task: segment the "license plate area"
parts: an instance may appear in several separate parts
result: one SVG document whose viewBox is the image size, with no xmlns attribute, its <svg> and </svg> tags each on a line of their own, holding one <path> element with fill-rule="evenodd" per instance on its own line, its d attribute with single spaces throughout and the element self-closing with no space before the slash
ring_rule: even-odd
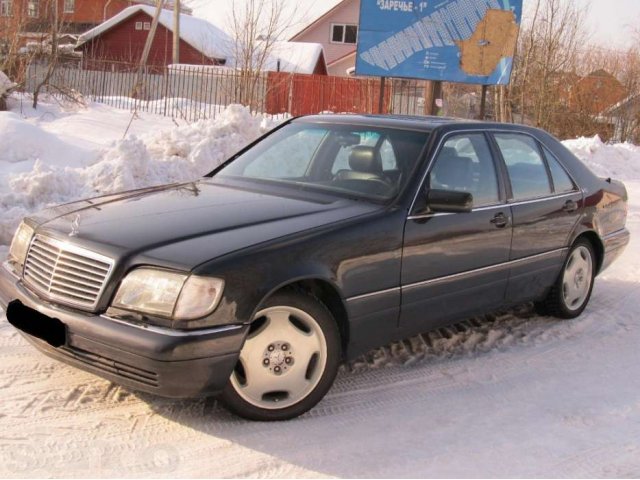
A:
<svg viewBox="0 0 640 480">
<path fill-rule="evenodd" d="M 26 306 L 16 299 L 8 305 L 6 312 L 8 322 L 16 328 L 32 336 L 40 339 L 55 347 L 60 347 L 66 344 L 67 328 L 65 324 L 57 319 L 49 317 L 33 309 Z"/>
</svg>

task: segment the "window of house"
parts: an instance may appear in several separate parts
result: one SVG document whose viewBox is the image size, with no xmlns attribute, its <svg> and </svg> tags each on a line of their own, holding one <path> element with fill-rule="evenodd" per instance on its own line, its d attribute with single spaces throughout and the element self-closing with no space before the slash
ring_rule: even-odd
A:
<svg viewBox="0 0 640 480">
<path fill-rule="evenodd" d="M 63 12 L 66 13 L 74 13 L 75 9 L 75 0 L 64 0 Z"/>
<path fill-rule="evenodd" d="M 356 44 L 357 40 L 358 26 L 356 25 L 338 24 L 332 24 L 331 37 L 331 42 L 335 43 Z"/>
<path fill-rule="evenodd" d="M 143 28 L 143 22 L 136 22 L 135 25 L 135 30 L 142 30 Z"/>
<path fill-rule="evenodd" d="M 0 16 L 11 16 L 12 10 L 12 0 L 0 0 Z"/>
<path fill-rule="evenodd" d="M 151 23 L 149 22 L 144 22 L 144 30 L 149 31 L 151 28 Z"/>
<path fill-rule="evenodd" d="M 39 0 L 29 0 L 27 3 L 27 13 L 28 17 L 38 17 L 39 15 Z"/>
</svg>

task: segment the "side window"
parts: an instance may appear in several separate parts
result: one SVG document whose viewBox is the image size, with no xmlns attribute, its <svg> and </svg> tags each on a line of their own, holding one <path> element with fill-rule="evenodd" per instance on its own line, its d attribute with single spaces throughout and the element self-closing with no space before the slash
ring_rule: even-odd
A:
<svg viewBox="0 0 640 480">
<path fill-rule="evenodd" d="M 382 162 L 383 171 L 398 170 L 397 162 L 394 150 L 392 145 L 388 138 L 383 141 L 383 142 L 380 148 L 380 155 Z"/>
<path fill-rule="evenodd" d="M 543 147 L 544 152 L 552 177 L 555 190 L 555 193 L 567 193 L 576 190 L 574 183 L 555 157 L 546 147 Z"/>
<path fill-rule="evenodd" d="M 283 179 L 304 177 L 316 152 L 328 132 L 323 129 L 301 131 L 277 143 L 267 150 L 244 170 L 244 175 L 266 178 Z"/>
<path fill-rule="evenodd" d="M 512 187 L 514 200 L 527 200 L 547 196 L 552 193 L 549 177 L 545 164 L 536 141 L 527 135 L 515 134 L 494 134 L 495 138 L 506 164 Z"/>
<path fill-rule="evenodd" d="M 433 189 L 451 190 L 472 193 L 474 207 L 479 207 L 497 204 L 500 200 L 496 169 L 487 141 L 483 134 L 461 134 L 449 138 L 439 152 L 429 176 L 429 186 Z"/>
</svg>

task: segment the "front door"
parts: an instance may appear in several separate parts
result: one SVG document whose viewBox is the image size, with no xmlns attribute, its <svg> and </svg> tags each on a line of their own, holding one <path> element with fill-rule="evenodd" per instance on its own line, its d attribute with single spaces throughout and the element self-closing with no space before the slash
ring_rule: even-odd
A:
<svg viewBox="0 0 640 480">
<path fill-rule="evenodd" d="M 510 208 L 506 203 L 505 191 L 486 134 L 469 132 L 451 134 L 445 137 L 427 176 L 423 190 L 434 189 L 467 192 L 473 195 L 473 211 L 468 213 L 444 214 L 414 211 L 406 222 L 402 267 L 402 297 L 400 325 L 403 330 L 414 332 L 425 331 L 500 305 L 504 300 L 508 277 L 508 265 L 512 236 L 512 221 Z"/>
</svg>

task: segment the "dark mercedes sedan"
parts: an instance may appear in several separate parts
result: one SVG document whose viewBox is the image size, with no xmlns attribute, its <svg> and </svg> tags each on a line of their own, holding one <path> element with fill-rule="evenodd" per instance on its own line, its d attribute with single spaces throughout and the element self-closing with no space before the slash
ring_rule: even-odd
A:
<svg viewBox="0 0 640 480">
<path fill-rule="evenodd" d="M 587 306 L 595 278 L 622 252 L 630 237 L 626 228 L 627 194 L 623 183 L 597 177 L 548 133 L 527 127 L 430 118 L 331 115 L 294 118 L 267 134 L 200 180 L 104 196 L 59 206 L 23 219 L 0 274 L 0 302 L 9 322 L 43 353 L 131 388 L 170 397 L 219 395 L 229 409 L 249 419 L 276 420 L 292 418 L 312 408 L 328 392 L 341 362 L 377 346 L 511 304 L 533 302 L 541 312 L 561 318 L 576 318 Z"/>
</svg>

